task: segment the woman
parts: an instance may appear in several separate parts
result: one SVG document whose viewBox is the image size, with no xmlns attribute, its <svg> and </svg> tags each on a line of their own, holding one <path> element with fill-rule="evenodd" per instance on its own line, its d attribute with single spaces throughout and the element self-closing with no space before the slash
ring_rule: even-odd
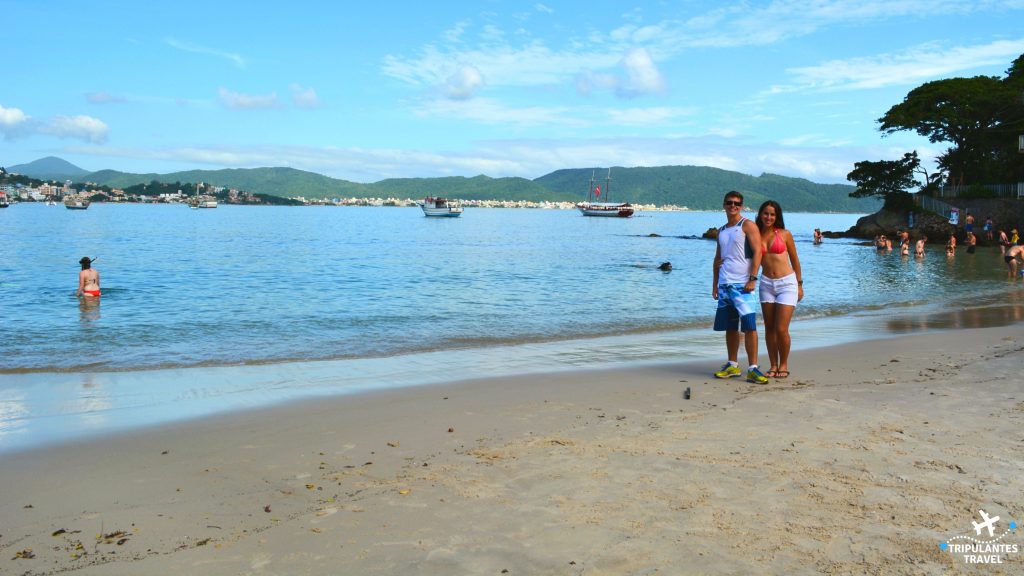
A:
<svg viewBox="0 0 1024 576">
<path fill-rule="evenodd" d="M 955 254 L 956 247 L 957 243 L 955 235 L 951 233 L 948 241 L 946 247 L 947 255 L 951 255 Z"/>
<path fill-rule="evenodd" d="M 77 292 L 77 297 L 82 297 L 84 293 L 86 298 L 97 298 L 101 295 L 100 286 L 100 276 L 98 270 L 92 269 L 91 264 L 93 260 L 88 257 L 84 257 L 80 259 L 81 270 L 79 276 L 79 284 Z"/>
<path fill-rule="evenodd" d="M 788 361 L 791 345 L 789 326 L 797 303 L 803 298 L 802 273 L 792 234 L 785 228 L 782 208 L 777 202 L 769 200 L 761 205 L 756 220 L 761 236 L 762 259 L 761 264 L 762 275 L 759 292 L 764 322 L 766 344 L 771 367 L 765 376 L 783 379 L 789 377 Z"/>
<path fill-rule="evenodd" d="M 999 243 L 1001 255 L 1005 256 L 1007 250 L 1011 245 L 1008 237 L 1004 229 L 999 229 Z"/>
</svg>

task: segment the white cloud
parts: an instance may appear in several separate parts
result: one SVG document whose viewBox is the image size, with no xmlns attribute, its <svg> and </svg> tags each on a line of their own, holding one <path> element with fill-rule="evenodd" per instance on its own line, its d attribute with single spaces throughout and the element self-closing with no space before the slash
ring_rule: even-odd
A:
<svg viewBox="0 0 1024 576">
<path fill-rule="evenodd" d="M 554 13 L 553 9 L 541 3 L 537 3 L 534 7 L 536 11 L 546 13 Z"/>
<path fill-rule="evenodd" d="M 696 108 L 666 107 L 652 107 L 648 108 L 612 109 L 607 111 L 611 125 L 632 125 L 636 126 L 653 125 L 662 126 L 682 117 L 691 116 L 696 112 Z"/>
<path fill-rule="evenodd" d="M 57 115 L 45 122 L 34 119 L 17 108 L 6 108 L 0 105 L 0 133 L 7 139 L 11 139 L 36 135 L 47 135 L 65 139 L 78 139 L 98 144 L 106 142 L 109 131 L 109 127 L 101 120 L 86 115 L 70 116 Z"/>
<path fill-rule="evenodd" d="M 219 98 L 226 107 L 233 109 L 240 109 L 251 110 L 276 108 L 280 107 L 276 91 L 267 95 L 247 95 L 231 91 L 221 87 L 218 91 Z"/>
<path fill-rule="evenodd" d="M 472 98 L 477 90 L 485 84 L 484 77 L 478 69 L 472 66 L 462 66 L 453 74 L 448 78 L 445 84 L 445 93 L 447 97 L 456 100 L 466 100 Z"/>
<path fill-rule="evenodd" d="M 534 126 L 587 126 L 589 122 L 577 118 L 570 107 L 551 107 L 537 106 L 517 107 L 507 106 L 496 100 L 484 98 L 476 98 L 467 101 L 455 102 L 448 100 L 429 100 L 421 102 L 414 112 L 420 116 L 445 118 L 455 120 L 471 121 L 483 124 L 506 125 L 511 129 Z"/>
<path fill-rule="evenodd" d="M 227 60 L 239 68 L 245 68 L 246 63 L 243 57 L 239 54 L 217 50 L 186 41 L 182 41 L 174 38 L 166 38 L 164 43 L 176 49 L 188 52 L 215 56 Z"/>
<path fill-rule="evenodd" d="M 575 84 L 577 92 L 583 95 L 589 95 L 594 91 L 600 89 L 613 91 L 617 89 L 621 83 L 619 78 L 611 74 L 605 73 L 598 73 L 588 70 L 580 72 L 576 77 Z"/>
<path fill-rule="evenodd" d="M 626 81 L 620 86 L 618 94 L 629 97 L 650 94 L 664 93 L 667 88 L 666 81 L 655 65 L 650 55 L 645 49 L 638 48 L 629 51 L 622 60 L 622 65 L 626 73 Z"/>
<path fill-rule="evenodd" d="M 23 111 L 17 108 L 6 108 L 0 105 L 0 130 L 5 130 L 12 129 L 26 122 L 29 118 Z"/>
<path fill-rule="evenodd" d="M 1015 40 L 1001 40 L 982 45 L 947 47 L 934 44 L 919 45 L 899 53 L 824 62 L 814 66 L 788 69 L 789 73 L 794 77 L 794 84 L 772 87 L 771 93 L 780 93 L 804 90 L 851 90 L 877 88 L 886 86 L 917 84 L 921 82 L 951 76 L 968 70 L 1002 64 L 1011 61 L 1024 51 L 1024 38 Z"/>
<path fill-rule="evenodd" d="M 461 40 L 466 28 L 468 27 L 468 22 L 462 21 L 458 22 L 451 28 L 442 33 L 442 38 L 450 43 L 459 43 Z"/>
<path fill-rule="evenodd" d="M 306 88 L 296 83 L 289 85 L 292 92 L 292 100 L 294 105 L 300 108 L 319 108 L 321 103 L 314 89 L 312 88 Z"/>
<path fill-rule="evenodd" d="M 106 92 L 91 92 L 86 94 L 86 99 L 89 103 L 100 104 L 123 103 L 128 101 L 125 98 L 112 95 Z"/>
<path fill-rule="evenodd" d="M 605 32 L 594 29 L 586 38 L 570 34 L 561 46 L 550 45 L 533 34 L 511 35 L 508 41 L 493 24 L 482 25 L 479 46 L 471 46 L 467 40 L 472 23 L 462 20 L 440 36 L 439 43 L 424 44 L 415 54 L 385 56 L 382 68 L 384 74 L 415 86 L 428 87 L 445 86 L 450 77 L 458 73 L 460 63 L 471 62 L 492 88 L 576 85 L 580 93 L 587 94 L 605 84 L 601 80 L 625 67 L 626 78 L 620 82 L 620 96 L 662 93 L 666 88 L 666 81 L 655 64 L 696 47 L 732 47 L 769 45 L 831 27 L 907 18 L 1020 8 L 1020 0 L 991 1 L 970 3 L 957 0 L 869 0 L 852 3 L 847 0 L 776 0 L 759 6 L 742 4 L 710 10 L 686 19 L 667 19 L 645 24 L 627 14 L 622 19 L 636 21 Z M 806 74 L 817 76 L 825 72 L 807 69 Z M 780 86 L 778 92 L 792 87 Z"/>
<path fill-rule="evenodd" d="M 412 57 L 390 55 L 385 58 L 382 70 L 384 74 L 415 86 L 443 86 L 452 75 L 465 63 L 472 62 L 474 66 L 487 81 L 489 86 L 500 87 L 546 86 L 570 83 L 581 70 L 593 70 L 612 69 L 621 61 L 624 50 L 613 46 L 603 45 L 597 50 L 579 48 L 560 51 L 552 50 L 541 42 L 527 37 L 521 45 L 515 46 L 505 43 L 492 44 L 474 49 L 464 49 L 460 46 L 439 47 L 432 45 L 423 46 L 419 54 Z"/>
<path fill-rule="evenodd" d="M 74 117 L 62 116 L 56 116 L 46 125 L 39 128 L 39 132 L 63 138 L 80 139 L 95 143 L 105 143 L 110 128 L 104 122 L 89 116 L 79 115 Z"/>
</svg>

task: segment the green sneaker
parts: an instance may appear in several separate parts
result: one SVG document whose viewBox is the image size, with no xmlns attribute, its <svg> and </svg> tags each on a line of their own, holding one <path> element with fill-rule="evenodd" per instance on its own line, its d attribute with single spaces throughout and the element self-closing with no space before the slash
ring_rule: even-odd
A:
<svg viewBox="0 0 1024 576">
<path fill-rule="evenodd" d="M 714 373 L 714 377 L 723 379 L 734 377 L 742 375 L 742 371 L 738 367 L 731 364 L 727 362 L 727 363 L 723 365 L 720 371 Z"/>
<path fill-rule="evenodd" d="M 747 371 L 746 378 L 747 382 L 758 384 L 767 384 L 770 380 L 765 376 L 764 376 L 758 368 L 752 368 Z"/>
</svg>

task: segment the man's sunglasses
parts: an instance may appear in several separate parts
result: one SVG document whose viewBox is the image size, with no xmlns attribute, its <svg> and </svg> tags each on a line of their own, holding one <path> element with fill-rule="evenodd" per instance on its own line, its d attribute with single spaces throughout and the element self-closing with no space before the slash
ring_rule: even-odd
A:
<svg viewBox="0 0 1024 576">
<path fill-rule="evenodd" d="M 727 200 L 723 202 L 723 206 L 741 206 L 743 205 L 742 201 L 739 201 Z"/>
</svg>

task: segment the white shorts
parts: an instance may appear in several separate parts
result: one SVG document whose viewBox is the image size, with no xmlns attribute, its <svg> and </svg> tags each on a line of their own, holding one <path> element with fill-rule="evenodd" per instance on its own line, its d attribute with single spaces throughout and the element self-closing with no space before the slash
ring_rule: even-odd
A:
<svg viewBox="0 0 1024 576">
<path fill-rule="evenodd" d="M 760 303 L 768 303 L 781 304 L 795 307 L 799 301 L 798 290 L 798 283 L 794 272 L 781 278 L 773 279 L 762 275 L 759 288 Z"/>
</svg>

